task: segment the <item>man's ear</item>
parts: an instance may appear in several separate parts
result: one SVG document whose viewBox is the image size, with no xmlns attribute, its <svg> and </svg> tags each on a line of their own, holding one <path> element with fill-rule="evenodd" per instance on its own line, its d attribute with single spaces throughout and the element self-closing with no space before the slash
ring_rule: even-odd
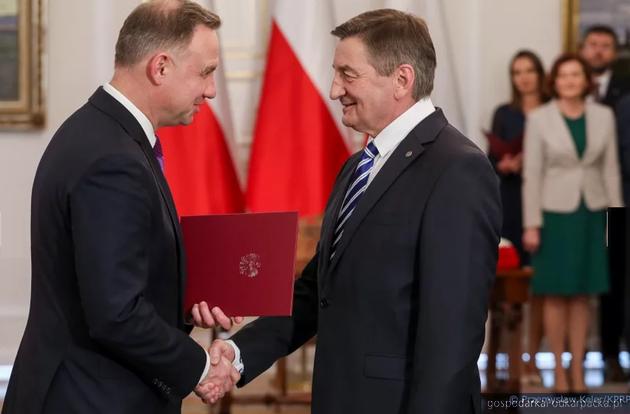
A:
<svg viewBox="0 0 630 414">
<path fill-rule="evenodd" d="M 158 53 L 148 59 L 146 66 L 146 70 L 147 76 L 151 83 L 158 85 L 162 84 L 170 72 L 172 68 L 173 63 L 171 57 L 167 53 L 161 52 L 163 53 Z"/>
<path fill-rule="evenodd" d="M 401 99 L 407 96 L 411 96 L 413 94 L 413 90 L 415 81 L 415 72 L 412 66 L 408 64 L 402 64 L 395 69 L 394 84 L 394 93 L 396 98 Z"/>
</svg>

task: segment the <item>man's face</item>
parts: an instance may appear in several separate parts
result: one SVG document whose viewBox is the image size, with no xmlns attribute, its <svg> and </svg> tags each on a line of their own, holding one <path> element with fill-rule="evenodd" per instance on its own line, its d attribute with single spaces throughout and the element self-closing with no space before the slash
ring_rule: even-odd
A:
<svg viewBox="0 0 630 414">
<path fill-rule="evenodd" d="M 199 111 L 201 105 L 206 105 L 205 99 L 215 98 L 216 92 L 214 74 L 219 62 L 219 46 L 216 31 L 200 24 L 194 31 L 190 44 L 185 50 L 173 53 L 173 66 L 172 71 L 165 86 L 167 93 L 165 105 L 164 125 L 187 125 L 191 123 L 194 115 Z"/>
<path fill-rule="evenodd" d="M 376 70 L 368 61 L 369 54 L 362 40 L 357 37 L 349 37 L 340 41 L 336 47 L 333 65 L 334 71 L 334 77 L 330 92 L 330 98 L 334 100 L 338 99 L 343 107 L 342 123 L 360 132 L 375 136 L 391 122 L 395 119 L 393 111 L 395 101 L 394 96 L 394 81 L 393 76 L 385 76 L 378 74 Z"/>
<path fill-rule="evenodd" d="M 615 60 L 617 55 L 616 51 L 614 38 L 608 34 L 594 32 L 596 33 L 591 33 L 586 37 L 580 50 L 581 55 L 587 62 L 594 72 L 599 74 L 608 69 Z"/>
</svg>

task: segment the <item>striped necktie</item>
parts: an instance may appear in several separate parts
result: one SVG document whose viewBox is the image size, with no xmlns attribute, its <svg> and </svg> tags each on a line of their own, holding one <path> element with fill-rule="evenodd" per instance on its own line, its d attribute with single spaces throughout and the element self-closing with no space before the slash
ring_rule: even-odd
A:
<svg viewBox="0 0 630 414">
<path fill-rule="evenodd" d="M 154 146 L 153 147 L 153 151 L 162 171 L 164 170 L 164 160 L 161 143 L 160 142 L 159 137 L 156 136 L 156 141 Z"/>
<path fill-rule="evenodd" d="M 368 187 L 368 182 L 371 170 L 372 170 L 375 156 L 378 155 L 378 150 L 372 140 L 364 149 L 360 160 L 351 180 L 351 183 L 345 195 L 336 225 L 333 238 L 330 260 L 334 258 L 336 252 L 336 248 L 341 240 L 344 230 L 344 226 L 356 207 L 361 197 Z"/>
</svg>

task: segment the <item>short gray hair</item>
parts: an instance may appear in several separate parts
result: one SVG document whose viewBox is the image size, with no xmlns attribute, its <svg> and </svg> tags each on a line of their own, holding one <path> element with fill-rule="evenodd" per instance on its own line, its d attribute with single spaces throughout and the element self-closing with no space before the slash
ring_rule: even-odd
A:
<svg viewBox="0 0 630 414">
<path fill-rule="evenodd" d="M 342 40 L 348 37 L 356 36 L 364 42 L 370 56 L 370 62 L 379 74 L 383 76 L 390 76 L 400 64 L 408 64 L 413 67 L 415 74 L 415 81 L 412 95 L 416 101 L 424 97 L 429 96 L 433 89 L 433 84 L 436 65 L 436 53 L 427 26 L 424 20 L 414 15 L 393 9 L 380 9 L 363 13 L 336 27 L 331 33 Z"/>
</svg>

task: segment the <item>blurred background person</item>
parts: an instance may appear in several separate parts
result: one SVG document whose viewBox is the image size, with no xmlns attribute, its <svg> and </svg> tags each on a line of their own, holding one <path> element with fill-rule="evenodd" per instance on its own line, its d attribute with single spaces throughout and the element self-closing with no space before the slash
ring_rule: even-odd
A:
<svg viewBox="0 0 630 414">
<path fill-rule="evenodd" d="M 602 25 L 593 25 L 586 30 L 579 51 L 581 56 L 591 68 L 594 87 L 591 95 L 594 100 L 610 107 L 614 110 L 623 96 L 627 93 L 630 88 L 628 81 L 615 66 L 618 56 L 619 41 L 616 33 L 610 26 Z M 624 319 L 625 285 L 624 269 L 625 263 L 624 255 L 611 254 L 609 258 L 610 288 L 608 292 L 601 295 L 599 313 L 600 329 L 599 333 L 602 353 L 605 364 L 604 376 L 606 382 L 623 382 L 627 379 L 619 363 L 620 341 L 623 333 Z M 624 160 L 623 155 L 625 151 L 622 147 L 623 141 L 618 136 L 618 148 L 622 168 L 621 172 L 624 182 L 630 181 L 630 170 L 623 168 L 630 160 Z M 622 106 L 617 113 L 620 122 L 624 122 L 622 117 L 630 111 Z"/>
<path fill-rule="evenodd" d="M 615 32 L 610 26 L 602 25 L 597 25 L 589 27 L 585 32 L 579 51 L 580 56 L 586 61 L 591 70 L 591 74 L 594 85 L 591 95 L 598 102 L 608 106 L 614 109 L 618 101 L 630 88 L 628 81 L 614 66 L 617 60 L 618 54 L 619 41 Z"/>
<path fill-rule="evenodd" d="M 533 253 L 532 264 L 535 270 L 532 286 L 534 294 L 545 296 L 543 312 L 545 333 L 555 358 L 555 388 L 557 392 L 585 392 L 583 360 L 590 315 L 588 296 L 606 292 L 608 288 L 608 267 L 605 241 L 606 207 L 622 205 L 614 117 L 611 110 L 599 104 L 585 101 L 593 86 L 589 65 L 577 55 L 565 54 L 558 58 L 552 67 L 549 82 L 553 100 L 530 113 L 527 120 L 524 147 L 523 191 L 524 225 L 523 243 L 526 250 Z M 561 356 L 567 339 L 572 356 L 569 381 L 563 368 Z"/>
<path fill-rule="evenodd" d="M 625 96 L 618 102 L 616 111 L 617 117 L 617 129 L 619 154 L 621 169 L 622 185 L 624 205 L 628 205 L 630 201 L 630 94 Z"/>
<path fill-rule="evenodd" d="M 542 62 L 536 54 L 528 50 L 520 50 L 511 58 L 509 69 L 511 88 L 511 100 L 497 107 L 494 113 L 491 133 L 488 137 L 489 141 L 489 157 L 500 178 L 503 209 L 502 237 L 508 239 L 517 249 L 521 262 L 521 266 L 529 266 L 530 262 L 529 254 L 522 247 L 522 200 L 521 196 L 522 176 L 522 146 L 525 118 L 528 113 L 549 100 L 544 86 L 545 74 Z M 542 337 L 542 297 L 532 296 L 530 303 L 527 350 L 530 358 L 524 369 L 523 382 L 529 385 L 538 385 L 542 383 L 535 364 L 535 356 L 539 348 Z"/>
</svg>

